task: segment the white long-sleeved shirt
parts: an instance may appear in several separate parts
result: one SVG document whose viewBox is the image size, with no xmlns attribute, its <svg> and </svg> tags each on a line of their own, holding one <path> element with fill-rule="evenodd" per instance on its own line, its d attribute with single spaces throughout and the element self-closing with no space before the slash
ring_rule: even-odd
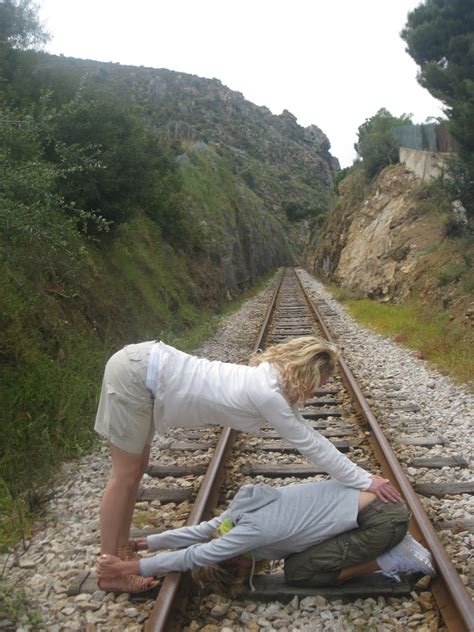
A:
<svg viewBox="0 0 474 632">
<path fill-rule="evenodd" d="M 267 362 L 255 367 L 213 361 L 189 355 L 159 341 L 152 349 L 151 356 L 157 382 L 151 389 L 154 396 L 154 422 L 158 433 L 165 434 L 169 427 L 193 427 L 214 424 L 256 434 L 263 426 L 268 425 L 278 431 L 282 438 L 292 444 L 313 463 L 344 484 L 364 491 L 373 483 L 370 474 L 355 464 L 337 450 L 333 444 L 310 426 L 299 413 L 297 406 L 289 403 L 282 389 L 277 368 Z"/>
<path fill-rule="evenodd" d="M 147 537 L 148 549 L 152 551 L 163 548 L 177 548 L 181 550 L 160 553 L 152 557 L 140 560 L 140 573 L 144 576 L 158 575 L 174 571 L 185 571 L 218 563 L 250 551 L 255 559 L 282 559 L 293 553 L 304 550 L 338 534 L 357 527 L 359 492 L 355 489 L 344 486 L 334 480 L 314 483 L 305 483 L 276 488 L 265 485 L 247 485 L 239 490 L 227 511 L 220 516 L 196 526 L 184 527 Z M 208 541 L 212 533 L 228 516 L 235 526 L 225 535 Z"/>
</svg>

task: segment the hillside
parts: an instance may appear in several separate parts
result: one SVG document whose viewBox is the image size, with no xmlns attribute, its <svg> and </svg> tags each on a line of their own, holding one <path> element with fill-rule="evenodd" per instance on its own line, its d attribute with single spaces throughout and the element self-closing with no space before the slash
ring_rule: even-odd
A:
<svg viewBox="0 0 474 632">
<path fill-rule="evenodd" d="M 182 142 L 202 142 L 212 145 L 218 154 L 229 162 L 235 175 L 241 178 L 262 200 L 266 208 L 274 212 L 282 211 L 291 201 L 304 209 L 317 212 L 327 207 L 327 191 L 332 186 L 333 176 L 339 168 L 338 160 L 330 154 L 330 144 L 325 134 L 315 125 L 304 128 L 297 124 L 295 116 L 286 110 L 280 115 L 273 115 L 268 108 L 257 106 L 244 98 L 242 94 L 228 88 L 217 79 L 208 79 L 169 70 L 137 67 L 41 54 L 35 75 L 42 85 L 48 85 L 53 89 L 59 85 L 69 84 L 72 92 L 79 82 L 109 89 L 120 95 L 131 95 L 146 111 L 153 125 L 175 144 L 178 153 Z"/>
</svg>

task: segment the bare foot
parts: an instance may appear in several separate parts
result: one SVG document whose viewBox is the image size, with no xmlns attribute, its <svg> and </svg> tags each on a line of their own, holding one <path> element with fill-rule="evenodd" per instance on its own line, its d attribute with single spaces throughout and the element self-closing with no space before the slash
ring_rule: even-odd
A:
<svg viewBox="0 0 474 632">
<path fill-rule="evenodd" d="M 98 579 L 98 585 L 99 589 L 108 592 L 128 593 L 133 594 L 145 592 L 158 586 L 160 582 L 153 578 L 142 577 L 137 575 L 127 575 L 122 577 L 106 578 Z"/>
</svg>

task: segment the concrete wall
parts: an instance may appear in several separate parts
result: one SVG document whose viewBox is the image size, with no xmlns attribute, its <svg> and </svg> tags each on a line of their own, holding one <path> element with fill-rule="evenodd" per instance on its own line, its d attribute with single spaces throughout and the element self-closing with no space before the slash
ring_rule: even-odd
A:
<svg viewBox="0 0 474 632">
<path fill-rule="evenodd" d="M 445 161 L 451 155 L 448 153 L 432 152 L 400 147 L 400 162 L 404 164 L 408 170 L 412 172 L 423 181 L 435 178 L 441 174 L 444 168 Z"/>
</svg>

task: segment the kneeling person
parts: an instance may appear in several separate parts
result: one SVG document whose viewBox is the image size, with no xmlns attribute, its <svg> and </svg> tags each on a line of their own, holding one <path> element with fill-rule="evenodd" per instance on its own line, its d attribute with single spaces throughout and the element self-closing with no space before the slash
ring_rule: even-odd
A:
<svg viewBox="0 0 474 632">
<path fill-rule="evenodd" d="M 123 561 L 113 555 L 101 555 L 97 562 L 98 577 L 110 579 L 130 574 L 138 574 L 145 577 L 159 576 L 174 571 L 187 571 L 220 564 L 231 574 L 241 574 L 242 567 L 248 567 L 251 576 L 258 561 L 285 559 L 285 576 L 288 582 L 313 586 L 335 584 L 356 576 L 380 570 L 396 578 L 398 572 L 419 572 L 435 575 L 429 552 L 407 534 L 410 515 L 403 502 L 383 503 L 374 494 L 347 487 L 335 481 L 291 485 L 277 488 L 262 484 L 245 486 L 240 489 L 226 511 L 218 517 L 198 525 L 179 528 L 136 541 L 137 550 L 179 549 L 139 560 Z M 217 529 L 221 537 L 210 539 Z"/>
</svg>

